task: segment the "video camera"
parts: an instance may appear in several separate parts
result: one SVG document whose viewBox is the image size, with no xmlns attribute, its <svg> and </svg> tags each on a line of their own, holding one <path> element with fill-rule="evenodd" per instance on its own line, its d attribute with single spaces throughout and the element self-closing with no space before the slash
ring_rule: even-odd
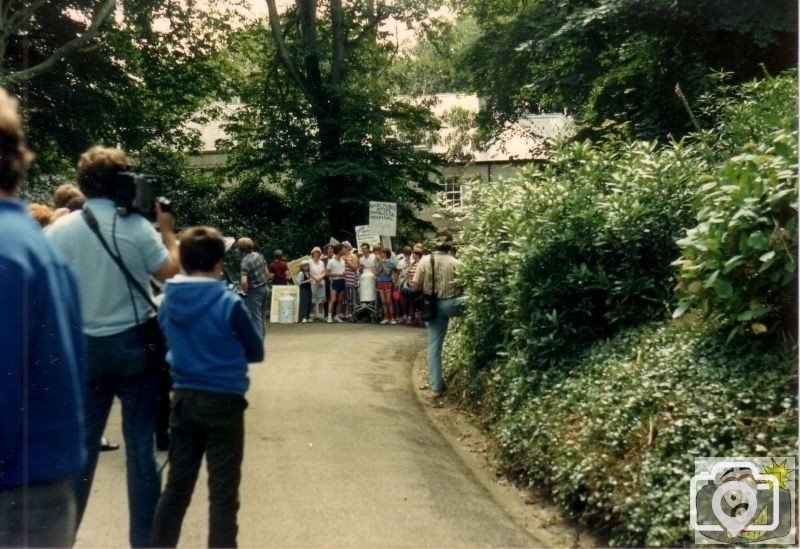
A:
<svg viewBox="0 0 800 549">
<path fill-rule="evenodd" d="M 153 220 L 155 216 L 154 206 L 157 201 L 161 206 L 162 211 L 172 214 L 171 201 L 163 196 L 154 197 L 154 187 L 158 182 L 157 176 L 127 171 L 116 173 L 115 191 L 112 198 L 120 215 L 124 216 L 135 211 Z"/>
</svg>

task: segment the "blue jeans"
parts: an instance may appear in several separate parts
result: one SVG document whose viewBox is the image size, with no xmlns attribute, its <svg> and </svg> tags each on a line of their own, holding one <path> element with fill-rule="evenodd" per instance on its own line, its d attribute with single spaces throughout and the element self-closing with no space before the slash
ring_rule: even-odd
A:
<svg viewBox="0 0 800 549">
<path fill-rule="evenodd" d="M 263 336 L 265 332 L 264 311 L 267 293 L 267 283 L 257 287 L 249 287 L 247 294 L 244 298 L 245 306 L 252 321 L 256 328 L 256 331 Z"/>
<path fill-rule="evenodd" d="M 444 389 L 444 384 L 442 372 L 442 349 L 445 335 L 449 325 L 449 318 L 457 316 L 461 316 L 464 297 L 458 297 L 449 299 L 438 299 L 437 304 L 437 314 L 435 319 L 426 322 L 426 326 L 428 341 L 427 356 L 429 385 L 432 392 L 441 393 Z"/>
<path fill-rule="evenodd" d="M 125 448 L 130 531 L 129 540 L 132 547 L 145 547 L 149 545 L 153 517 L 160 494 L 161 483 L 155 456 L 155 443 L 154 438 L 157 418 L 158 384 L 156 369 L 148 367 L 146 353 L 135 327 L 122 333 L 104 337 L 87 337 L 87 392 L 85 402 L 86 445 L 88 453 L 86 469 L 75 480 L 75 489 L 78 508 L 78 525 L 82 519 L 91 489 L 102 437 L 115 395 L 122 404 L 122 423 Z"/>
</svg>

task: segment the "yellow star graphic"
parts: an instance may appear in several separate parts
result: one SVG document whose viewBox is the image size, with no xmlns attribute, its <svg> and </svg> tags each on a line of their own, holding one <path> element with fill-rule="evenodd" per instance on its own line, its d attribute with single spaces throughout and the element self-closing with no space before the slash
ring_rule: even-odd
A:
<svg viewBox="0 0 800 549">
<path fill-rule="evenodd" d="M 786 467 L 786 460 L 780 463 L 777 463 L 774 458 L 770 458 L 773 464 L 769 465 L 762 465 L 762 472 L 765 474 L 773 475 L 777 480 L 778 485 L 780 489 L 788 490 L 789 474 L 795 471 Z M 773 488 L 771 480 L 765 481 L 770 485 L 770 489 Z"/>
</svg>

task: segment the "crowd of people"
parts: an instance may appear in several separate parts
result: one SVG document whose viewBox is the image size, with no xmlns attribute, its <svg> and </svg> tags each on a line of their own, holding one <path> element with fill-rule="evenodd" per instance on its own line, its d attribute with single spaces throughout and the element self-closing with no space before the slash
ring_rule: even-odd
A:
<svg viewBox="0 0 800 549">
<path fill-rule="evenodd" d="M 156 226 L 143 216 L 134 213 L 119 189 L 129 183 L 130 158 L 120 148 L 92 147 L 81 155 L 76 168 L 76 185 L 65 185 L 56 190 L 55 208 L 27 204 L 16 198 L 34 156 L 27 146 L 15 99 L 0 88 L 0 232 L 7 236 L 0 244 L 0 403 L 0 547 L 71 547 L 90 497 L 104 430 L 115 398 L 121 403 L 129 513 L 129 541 L 132 547 L 175 546 L 203 457 L 209 467 L 209 547 L 236 547 L 238 501 L 249 364 L 263 361 L 264 341 L 242 300 L 220 283 L 227 243 L 218 231 L 207 226 L 185 229 L 178 240 L 174 217 L 155 204 Z M 169 416 L 169 471 L 164 492 L 155 450 L 161 409 L 169 407 L 162 382 L 167 363 L 171 381 L 171 412 Z M 163 300 L 157 305 L 150 286 L 153 279 L 163 285 Z M 246 289 L 252 296 L 258 285 Z"/>
<path fill-rule="evenodd" d="M 325 252 L 318 246 L 311 250 L 311 259 L 302 262 L 297 280 L 300 290 L 299 322 L 304 323 L 323 321 L 327 323 L 357 321 L 362 305 L 369 304 L 367 320 L 378 320 L 382 324 L 423 326 L 419 311 L 420 291 L 414 288 L 413 281 L 417 266 L 425 251 L 421 243 L 403 247 L 401 254 L 394 254 L 390 249 L 378 244 L 372 245 L 365 243 L 361 245 L 360 254 L 349 242 L 327 246 Z"/>
<path fill-rule="evenodd" d="M 0 87 L 0 233 L 14 236 L 0 241 L 0 399 L 5 409 L 0 418 L 0 546 L 72 546 L 89 500 L 105 427 L 115 398 L 120 401 L 125 452 L 130 546 L 175 547 L 203 458 L 209 467 L 209 547 L 236 547 L 236 538 L 249 364 L 263 361 L 266 299 L 269 285 L 299 284 L 301 322 L 355 320 L 361 307 L 371 304 L 372 317 L 384 324 L 423 325 L 420 309 L 424 292 L 440 296 L 436 313 L 427 318 L 430 387 L 436 398 L 445 390 L 441 374 L 441 346 L 449 317 L 456 314 L 457 291 L 453 283 L 457 260 L 449 243 L 425 256 L 422 243 L 404 247 L 399 255 L 380 245 L 362 244 L 360 253 L 347 242 L 313 250 L 294 277 L 280 249 L 268 265 L 251 238 L 240 238 L 235 245 L 243 253 L 237 295 L 221 283 L 228 244 L 220 233 L 212 227 L 190 227 L 178 234 L 173 216 L 154 203 L 155 223 L 120 206 L 119 185 L 130 169 L 130 159 L 120 148 L 92 147 L 80 156 L 76 169 L 77 185 L 64 184 L 55 191 L 54 206 L 27 205 L 16 197 L 34 156 L 27 146 L 15 100 Z M 169 471 L 163 492 L 155 448 L 168 448 Z M 162 288 L 162 300 L 154 299 L 151 283 Z"/>
</svg>

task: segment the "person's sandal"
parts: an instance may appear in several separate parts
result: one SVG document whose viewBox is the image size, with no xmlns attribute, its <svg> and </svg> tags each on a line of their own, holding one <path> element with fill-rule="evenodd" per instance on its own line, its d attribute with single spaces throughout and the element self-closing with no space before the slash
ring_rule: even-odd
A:
<svg viewBox="0 0 800 549">
<path fill-rule="evenodd" d="M 120 445 L 117 443 L 112 443 L 107 439 L 105 437 L 101 437 L 100 451 L 111 451 L 119 449 Z"/>
</svg>

